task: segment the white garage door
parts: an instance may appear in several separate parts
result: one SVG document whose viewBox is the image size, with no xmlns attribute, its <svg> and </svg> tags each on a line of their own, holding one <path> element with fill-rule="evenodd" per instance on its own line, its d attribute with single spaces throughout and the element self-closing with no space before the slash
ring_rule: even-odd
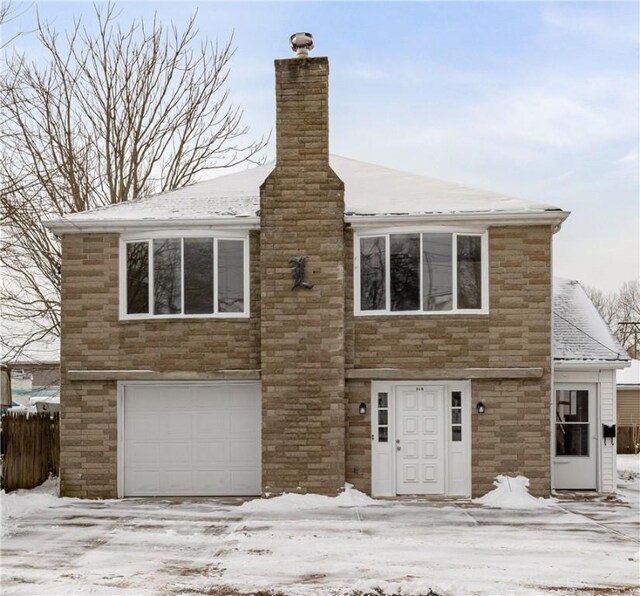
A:
<svg viewBox="0 0 640 596">
<path fill-rule="evenodd" d="M 121 410 L 120 433 L 121 467 L 123 479 L 122 492 L 123 496 L 184 496 L 257 495 L 261 494 L 261 402 L 259 383 L 175 383 L 141 384 L 124 384 Z"/>
</svg>

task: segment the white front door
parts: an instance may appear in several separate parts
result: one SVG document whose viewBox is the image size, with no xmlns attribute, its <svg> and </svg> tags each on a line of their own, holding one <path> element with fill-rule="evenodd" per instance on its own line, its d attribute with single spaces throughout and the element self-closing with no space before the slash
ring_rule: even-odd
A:
<svg viewBox="0 0 640 596">
<path fill-rule="evenodd" d="M 597 460 L 597 435 L 596 392 L 594 385 L 557 385 L 555 389 L 554 420 L 554 456 L 553 463 L 554 489 L 597 490 L 596 466 Z"/>
<path fill-rule="evenodd" d="M 396 391 L 396 494 L 443 494 L 445 490 L 445 431 L 444 386 L 397 386 Z"/>
</svg>

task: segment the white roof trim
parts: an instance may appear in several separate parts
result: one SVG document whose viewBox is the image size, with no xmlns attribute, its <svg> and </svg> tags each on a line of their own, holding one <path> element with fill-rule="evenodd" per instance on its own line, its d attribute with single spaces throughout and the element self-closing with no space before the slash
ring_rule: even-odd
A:
<svg viewBox="0 0 640 596">
<path fill-rule="evenodd" d="M 554 360 L 553 366 L 555 370 L 561 370 L 565 371 L 570 370 L 601 370 L 622 369 L 630 366 L 630 361 L 621 360 L 617 361 L 596 361 L 560 360 Z"/>
<path fill-rule="evenodd" d="M 521 213 L 496 213 L 488 214 L 482 213 L 436 214 L 369 216 L 349 215 L 345 216 L 345 222 L 351 224 L 353 228 L 362 229 L 385 226 L 390 227 L 411 224 L 427 224 L 431 223 L 446 224 L 475 223 L 505 225 L 547 224 L 559 226 L 570 214 L 565 211 L 545 212 L 525 214 Z M 162 219 L 130 221 L 102 219 L 98 221 L 74 222 L 61 218 L 43 221 L 43 225 L 56 234 L 99 233 L 118 233 L 126 230 L 171 229 L 176 228 L 231 227 L 237 229 L 260 229 L 260 217 L 239 216 L 231 217 L 187 219 Z"/>
<path fill-rule="evenodd" d="M 42 222 L 44 226 L 56 234 L 103 233 L 119 233 L 132 230 L 166 229 L 185 228 L 195 228 L 230 227 L 236 229 L 250 230 L 259 228 L 260 219 L 256 217 L 239 216 L 234 218 L 224 217 L 217 218 L 179 219 L 165 219 L 132 221 L 114 220 L 86 221 L 81 223 L 69 221 L 63 218 L 47 220 Z"/>
<path fill-rule="evenodd" d="M 559 225 L 571 214 L 566 211 L 546 211 L 529 213 L 515 212 L 501 212 L 488 213 L 484 212 L 445 214 L 414 214 L 392 215 L 345 215 L 345 222 L 351 224 L 353 228 L 378 227 L 382 225 L 405 225 L 409 222 L 414 223 L 446 223 L 457 224 L 461 222 L 468 222 L 507 225 L 518 225 L 529 224 L 533 222 L 541 224 L 545 223 Z"/>
</svg>

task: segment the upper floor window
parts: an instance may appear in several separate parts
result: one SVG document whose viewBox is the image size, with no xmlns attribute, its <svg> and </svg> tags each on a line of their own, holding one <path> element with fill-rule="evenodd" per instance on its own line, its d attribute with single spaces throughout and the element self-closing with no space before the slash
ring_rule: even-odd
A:
<svg viewBox="0 0 640 596">
<path fill-rule="evenodd" d="M 468 233 L 422 233 L 417 232 L 361 236 L 356 239 L 356 312 L 369 314 L 388 313 L 471 313 L 486 312 L 488 301 L 487 259 L 486 234 Z"/>
<path fill-rule="evenodd" d="M 121 262 L 121 316 L 127 318 L 167 317 L 246 316 L 248 312 L 248 250 L 246 238 L 219 238 L 208 236 L 193 237 L 159 237 L 124 241 Z"/>
</svg>

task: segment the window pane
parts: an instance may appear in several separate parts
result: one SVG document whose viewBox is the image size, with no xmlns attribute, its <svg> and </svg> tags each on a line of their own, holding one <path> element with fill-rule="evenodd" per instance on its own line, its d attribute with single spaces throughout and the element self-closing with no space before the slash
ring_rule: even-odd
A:
<svg viewBox="0 0 640 596">
<path fill-rule="evenodd" d="M 451 430 L 452 430 L 452 442 L 461 442 L 462 438 L 461 433 L 461 427 L 459 426 L 453 426 Z"/>
<path fill-rule="evenodd" d="M 388 393 L 384 392 L 380 392 L 379 394 L 378 392 L 378 407 L 381 408 L 387 408 L 388 406 Z"/>
<path fill-rule="evenodd" d="M 186 314 L 198 314 L 213 313 L 213 238 L 184 238 L 184 309 Z"/>
<path fill-rule="evenodd" d="M 149 249 L 148 242 L 138 242 L 126 244 L 127 256 L 127 314 L 149 313 L 149 272 L 148 268 L 149 264 Z"/>
<path fill-rule="evenodd" d="M 391 271 L 390 294 L 392 311 L 405 311 L 418 310 L 420 306 L 420 238 L 419 234 L 390 235 L 390 265 Z"/>
<path fill-rule="evenodd" d="M 482 286 L 481 279 L 481 237 L 477 236 L 466 236 L 458 235 L 457 240 L 457 305 L 459 309 L 478 309 L 482 307 L 481 290 Z"/>
<path fill-rule="evenodd" d="M 181 239 L 175 239 L 153 240 L 154 268 L 154 314 L 179 314 L 181 310 Z"/>
<path fill-rule="evenodd" d="M 461 407 L 461 392 L 457 391 L 455 391 L 451 393 L 451 403 L 452 407 L 456 408 L 457 407 Z"/>
<path fill-rule="evenodd" d="M 388 425 L 388 410 L 379 410 L 378 415 L 378 421 L 379 425 Z"/>
<path fill-rule="evenodd" d="M 218 308 L 219 312 L 244 312 L 244 242 L 241 240 L 220 240 L 218 243 Z"/>
<path fill-rule="evenodd" d="M 556 402 L 557 422 L 589 422 L 589 414 L 588 410 L 589 404 L 589 395 L 587 390 L 556 390 Z"/>
<path fill-rule="evenodd" d="M 588 437 L 589 431 L 589 424 L 556 424 L 556 456 L 589 456 L 589 451 Z"/>
<path fill-rule="evenodd" d="M 386 269 L 385 250 L 385 237 L 379 237 L 377 238 L 361 238 L 360 243 L 360 306 L 361 310 L 384 310 L 386 307 L 386 296 L 385 273 Z"/>
<path fill-rule="evenodd" d="M 461 424 L 462 420 L 461 419 L 461 409 L 453 409 L 451 413 L 452 417 L 452 424 Z"/>
<path fill-rule="evenodd" d="M 383 442 L 388 442 L 388 428 L 386 427 L 379 427 L 378 432 L 378 441 L 382 443 Z"/>
<path fill-rule="evenodd" d="M 452 234 L 423 234 L 423 310 L 431 311 L 451 310 L 453 302 L 452 289 Z"/>
</svg>

